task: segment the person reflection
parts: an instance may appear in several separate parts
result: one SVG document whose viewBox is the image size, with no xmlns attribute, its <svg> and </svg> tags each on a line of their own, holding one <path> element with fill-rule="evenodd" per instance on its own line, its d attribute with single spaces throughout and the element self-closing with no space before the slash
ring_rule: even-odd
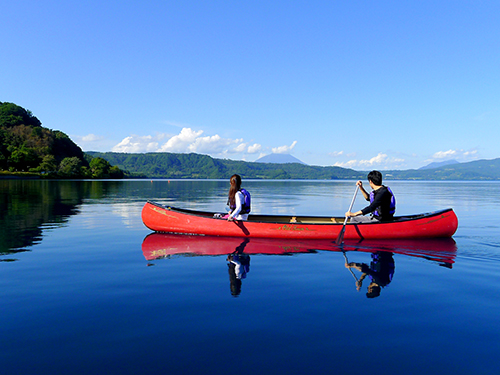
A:
<svg viewBox="0 0 500 375">
<path fill-rule="evenodd" d="M 231 295 L 235 297 L 239 296 L 241 292 L 242 279 L 246 278 L 246 276 L 250 269 L 250 256 L 244 253 L 244 249 L 246 245 L 249 241 L 246 237 L 243 242 L 238 246 L 236 247 L 235 251 L 227 256 L 229 278 L 230 284 Z"/>
<path fill-rule="evenodd" d="M 367 292 L 366 294 L 367 298 L 374 298 L 379 296 L 382 288 L 387 286 L 392 280 L 395 270 L 395 263 L 392 252 L 386 252 L 378 251 L 371 254 L 372 260 L 370 264 L 350 262 L 345 264 L 346 268 L 353 268 L 363 273 L 361 276 L 356 282 L 356 286 L 358 291 L 361 289 L 363 281 L 368 275 L 370 277 L 371 281 L 367 288 Z"/>
</svg>

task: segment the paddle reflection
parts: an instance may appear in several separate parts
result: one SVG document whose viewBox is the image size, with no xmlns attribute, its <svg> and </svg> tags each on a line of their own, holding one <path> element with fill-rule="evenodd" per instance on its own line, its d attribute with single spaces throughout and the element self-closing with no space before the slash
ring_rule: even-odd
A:
<svg viewBox="0 0 500 375">
<path fill-rule="evenodd" d="M 262 254 L 271 255 L 286 255 L 304 253 L 316 253 L 320 251 L 342 252 L 345 259 L 345 266 L 354 277 L 357 290 L 361 290 L 365 284 L 367 290 L 366 297 L 371 298 L 380 296 L 381 290 L 391 284 L 395 271 L 394 254 L 423 258 L 446 268 L 451 268 L 454 263 L 457 249 L 455 242 L 452 238 L 420 240 L 377 240 L 353 242 L 345 241 L 342 246 L 336 246 L 334 240 L 293 240 L 249 238 L 200 236 L 152 233 L 144 239 L 142 246 L 143 255 L 149 262 L 174 256 L 226 256 L 230 282 L 230 291 L 233 296 L 238 296 L 241 292 L 242 281 L 247 275 L 250 269 L 250 255 Z M 348 252 L 365 253 L 371 257 L 365 262 L 349 262 L 347 255 Z"/>
</svg>

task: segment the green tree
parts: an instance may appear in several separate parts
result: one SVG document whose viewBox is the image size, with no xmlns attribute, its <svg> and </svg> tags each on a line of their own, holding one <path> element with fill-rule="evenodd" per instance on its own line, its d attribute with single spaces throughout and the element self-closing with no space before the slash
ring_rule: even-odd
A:
<svg viewBox="0 0 500 375">
<path fill-rule="evenodd" d="M 124 171 L 123 171 L 119 168 L 116 166 L 111 166 L 109 170 L 109 176 L 110 178 L 119 179 L 123 178 L 125 175 Z"/>
<path fill-rule="evenodd" d="M 124 172 L 117 167 L 111 165 L 108 161 L 103 158 L 99 157 L 95 157 L 89 162 L 90 168 L 90 173 L 92 178 L 102 179 L 105 178 L 124 178 Z"/>
<path fill-rule="evenodd" d="M 27 171 L 38 166 L 39 162 L 38 157 L 35 151 L 31 148 L 26 147 L 23 143 L 19 148 L 12 147 L 11 152 L 10 159 L 9 157 L 8 163 L 18 171 Z"/>
<path fill-rule="evenodd" d="M 41 122 L 29 111 L 13 103 L 3 102 L 5 103 L 0 102 L 0 127 L 8 128 L 23 124 L 26 125 L 37 127 L 41 126 Z"/>
<path fill-rule="evenodd" d="M 6 141 L 6 133 L 4 129 L 0 128 L 0 170 L 6 169 L 8 168 L 7 159 L 9 154 L 8 151 L 8 145 Z"/>
<path fill-rule="evenodd" d="M 46 155 L 43 159 L 40 165 L 39 170 L 43 172 L 49 173 L 53 173 L 57 171 L 57 162 L 56 158 L 52 155 Z"/>
<path fill-rule="evenodd" d="M 82 162 L 79 158 L 75 157 L 67 157 L 62 160 L 59 166 L 59 171 L 58 169 L 59 174 L 63 177 L 73 178 L 77 178 L 81 176 L 81 172 Z"/>
<path fill-rule="evenodd" d="M 100 157 L 95 157 L 97 158 L 93 158 L 90 162 L 90 167 L 92 178 L 108 178 L 109 176 L 109 170 L 111 166 L 109 162 L 104 159 Z"/>
</svg>

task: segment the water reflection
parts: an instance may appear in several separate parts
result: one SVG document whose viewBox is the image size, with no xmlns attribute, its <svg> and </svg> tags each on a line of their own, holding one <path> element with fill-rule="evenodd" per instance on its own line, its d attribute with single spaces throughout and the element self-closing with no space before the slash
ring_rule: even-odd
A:
<svg viewBox="0 0 500 375">
<path fill-rule="evenodd" d="M 106 197 L 117 195 L 120 190 L 120 183 L 107 181 L 72 181 L 10 180 L 0 180 L 0 255 L 7 255 L 25 251 L 29 247 L 41 242 L 44 229 L 51 228 L 56 228 L 66 225 L 70 217 L 78 214 L 84 201 L 91 199 L 98 201 Z"/>
<path fill-rule="evenodd" d="M 245 247 L 249 242 L 249 239 L 245 238 L 240 245 L 236 247 L 235 251 L 227 256 L 229 278 L 230 282 L 230 286 L 231 294 L 235 297 L 239 296 L 241 292 L 242 280 L 246 278 L 247 275 L 250 270 L 250 255 L 244 253 Z"/>
<path fill-rule="evenodd" d="M 394 254 L 422 258 L 444 267 L 451 268 L 454 263 L 457 249 L 455 241 L 450 238 L 445 239 L 376 241 L 345 242 L 341 247 L 335 245 L 335 241 L 323 240 L 291 240 L 252 238 L 219 237 L 152 233 L 143 240 L 142 247 L 143 255 L 148 262 L 178 256 L 227 256 L 231 291 L 232 296 L 238 296 L 241 292 L 242 281 L 249 271 L 250 261 L 250 255 L 264 254 L 269 255 L 289 255 L 303 253 L 315 253 L 322 251 L 342 252 L 345 258 L 345 266 L 355 279 L 356 290 L 361 290 L 368 281 L 366 296 L 371 299 L 380 296 L 382 289 L 391 283 L 395 272 Z M 368 262 L 349 262 L 347 255 L 350 252 L 366 253 L 370 257 Z"/>
<path fill-rule="evenodd" d="M 346 240 L 342 246 L 341 250 L 345 252 L 350 251 L 367 252 L 371 253 L 378 252 L 387 252 L 421 258 L 437 263 L 440 266 L 451 269 L 455 261 L 457 250 L 456 242 L 451 238 L 436 238 L 434 239 L 414 239 L 392 240 L 372 240 L 352 241 Z"/>
<path fill-rule="evenodd" d="M 43 227 L 49 223 L 55 226 L 60 226 L 67 222 L 68 217 L 78 213 L 78 207 L 81 203 L 86 192 L 77 185 L 67 183 L 48 181 L 0 181 L 0 254 L 5 255 L 21 251 L 25 248 L 41 241 Z"/>
<path fill-rule="evenodd" d="M 385 287 L 391 283 L 395 270 L 395 263 L 392 252 L 374 251 L 376 252 L 371 253 L 371 261 L 369 265 L 365 263 L 348 262 L 347 257 L 345 265 L 351 272 L 356 280 L 356 288 L 359 292 L 362 287 L 364 279 L 368 276 L 371 281 L 367 288 L 366 296 L 369 298 L 374 298 L 380 296 L 381 289 Z M 352 271 L 354 269 L 362 273 L 358 279 Z"/>
</svg>

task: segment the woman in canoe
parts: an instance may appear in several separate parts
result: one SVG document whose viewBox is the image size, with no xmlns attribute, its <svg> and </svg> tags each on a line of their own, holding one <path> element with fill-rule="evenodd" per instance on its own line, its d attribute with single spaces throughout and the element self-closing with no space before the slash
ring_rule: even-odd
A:
<svg viewBox="0 0 500 375">
<path fill-rule="evenodd" d="M 396 203 L 394 195 L 390 189 L 382 184 L 382 176 L 381 172 L 373 170 L 368 174 L 367 179 L 372 189 L 372 193 L 369 193 L 364 189 L 361 181 L 357 181 L 357 185 L 360 189 L 365 199 L 370 202 L 370 205 L 357 212 L 346 212 L 346 216 L 351 218 L 350 222 L 365 222 L 380 221 L 385 222 L 394 220 L 393 219 L 396 208 Z M 372 214 L 369 216 L 363 216 L 368 214 Z"/>
<path fill-rule="evenodd" d="M 230 208 L 229 216 L 227 218 L 228 221 L 237 220 L 247 220 L 251 208 L 250 205 L 250 194 L 246 190 L 241 188 L 241 177 L 235 173 L 230 179 L 230 188 L 228 196 L 228 204 Z"/>
</svg>

